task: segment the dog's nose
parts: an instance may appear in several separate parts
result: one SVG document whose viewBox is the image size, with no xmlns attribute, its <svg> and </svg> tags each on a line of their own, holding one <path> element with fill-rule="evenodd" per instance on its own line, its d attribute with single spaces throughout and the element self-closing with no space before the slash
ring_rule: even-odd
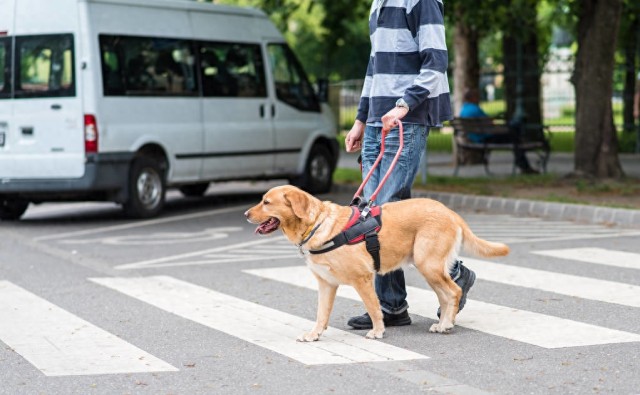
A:
<svg viewBox="0 0 640 395">
<path fill-rule="evenodd" d="M 249 217 L 249 211 L 251 210 L 246 210 L 248 211 L 245 211 L 244 215 L 246 216 L 244 217 Z"/>
</svg>

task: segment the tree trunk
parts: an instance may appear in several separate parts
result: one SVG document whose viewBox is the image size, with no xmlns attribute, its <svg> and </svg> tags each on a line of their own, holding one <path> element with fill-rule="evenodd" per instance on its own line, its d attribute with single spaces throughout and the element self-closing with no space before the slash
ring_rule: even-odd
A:
<svg viewBox="0 0 640 395">
<path fill-rule="evenodd" d="M 625 73 L 625 79 L 623 95 L 623 130 L 626 132 L 633 132 L 635 129 L 635 125 L 633 112 L 636 81 L 636 51 L 638 43 L 638 29 L 640 24 L 640 20 L 637 16 L 628 27 L 628 31 L 623 33 L 624 39 Z"/>
<path fill-rule="evenodd" d="M 576 99 L 576 122 L 574 175 L 601 178 L 612 177 L 617 178 L 624 175 L 618 156 L 618 144 L 616 131 L 613 120 L 612 101 L 614 60 L 616 41 L 622 6 L 622 0 L 580 0 L 580 6 L 578 28 L 578 51 L 572 81 L 575 85 Z"/>
<path fill-rule="evenodd" d="M 512 20 L 513 25 L 509 27 L 510 31 L 519 32 L 518 38 L 515 34 L 504 35 L 502 44 L 505 84 L 506 113 L 504 118 L 511 120 L 516 110 L 516 102 L 518 95 L 517 89 L 518 81 L 518 40 L 521 41 L 520 61 L 522 84 L 522 102 L 526 123 L 542 124 L 541 97 L 541 89 L 540 82 L 541 78 L 540 61 L 538 50 L 538 40 L 535 4 L 531 4 L 531 9 L 527 9 L 527 16 L 523 18 L 516 18 Z"/>
<path fill-rule="evenodd" d="M 454 51 L 455 55 L 454 76 L 454 114 L 458 115 L 462 105 L 464 93 L 467 89 L 474 89 L 479 90 L 480 69 L 478 55 L 478 46 L 479 36 L 477 30 L 466 23 L 461 7 L 459 6 L 454 10 L 456 17 L 456 21 L 454 31 Z"/>
</svg>

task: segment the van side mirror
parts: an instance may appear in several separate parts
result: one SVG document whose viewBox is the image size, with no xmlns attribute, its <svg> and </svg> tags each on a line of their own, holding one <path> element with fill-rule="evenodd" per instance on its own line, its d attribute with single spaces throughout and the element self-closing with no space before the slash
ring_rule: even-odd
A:
<svg viewBox="0 0 640 395">
<path fill-rule="evenodd" d="M 328 79 L 321 78 L 323 79 L 317 79 L 317 95 L 319 102 L 323 103 L 327 103 L 328 101 L 328 97 L 329 83 Z"/>
</svg>

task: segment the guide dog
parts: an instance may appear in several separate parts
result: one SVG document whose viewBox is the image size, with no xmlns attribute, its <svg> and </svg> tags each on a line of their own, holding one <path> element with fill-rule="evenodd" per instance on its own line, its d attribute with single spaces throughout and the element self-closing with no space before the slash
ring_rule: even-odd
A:
<svg viewBox="0 0 640 395">
<path fill-rule="evenodd" d="M 486 241 L 474 235 L 464 220 L 456 213 L 437 201 L 424 198 L 415 198 L 381 205 L 382 225 L 378 233 L 380 248 L 380 269 L 378 274 L 384 274 L 397 269 L 406 263 L 413 263 L 437 295 L 441 310 L 440 321 L 430 327 L 429 332 L 447 333 L 453 328 L 462 291 L 449 275 L 450 268 L 455 262 L 460 250 L 481 257 L 506 256 L 510 248 L 505 244 Z M 257 224 L 256 233 L 266 235 L 280 229 L 289 240 L 303 251 L 318 250 L 335 236 L 341 233 L 353 214 L 352 208 L 327 201 L 322 201 L 295 187 L 287 185 L 273 188 L 264 194 L 262 201 L 244 213 L 250 223 Z M 380 304 L 374 289 L 375 270 L 372 257 L 363 243 L 344 245 L 329 252 L 314 255 L 306 253 L 307 264 L 318 281 L 319 290 L 317 320 L 311 331 L 304 333 L 298 337 L 297 341 L 317 341 L 327 326 L 338 286 L 344 284 L 353 286 L 361 298 L 372 320 L 373 328 L 366 334 L 366 338 L 375 339 L 382 338 L 385 329 Z"/>
</svg>

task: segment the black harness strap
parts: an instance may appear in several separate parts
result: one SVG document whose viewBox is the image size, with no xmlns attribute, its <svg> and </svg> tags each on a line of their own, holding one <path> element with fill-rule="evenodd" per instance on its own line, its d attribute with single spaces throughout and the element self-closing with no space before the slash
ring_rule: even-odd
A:
<svg viewBox="0 0 640 395">
<path fill-rule="evenodd" d="M 339 234 L 323 245 L 320 249 L 314 250 L 309 250 L 309 254 L 320 254 L 328 252 L 338 248 L 344 245 L 353 245 L 365 241 L 367 250 L 373 259 L 376 272 L 380 271 L 380 244 L 378 238 L 378 233 L 382 225 L 380 207 L 375 207 L 363 219 L 360 215 L 360 211 L 354 207 L 353 213 L 349 223 L 351 224 Z M 355 214 L 359 217 L 354 220 Z"/>
</svg>

